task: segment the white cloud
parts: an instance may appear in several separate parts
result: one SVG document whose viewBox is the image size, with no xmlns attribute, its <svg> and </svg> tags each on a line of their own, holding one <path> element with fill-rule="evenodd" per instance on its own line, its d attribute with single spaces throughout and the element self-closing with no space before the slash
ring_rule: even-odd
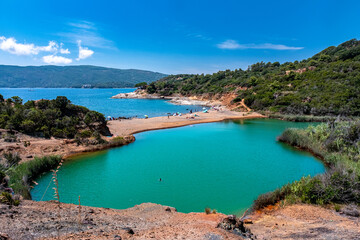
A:
<svg viewBox="0 0 360 240">
<path fill-rule="evenodd" d="M 49 45 L 47 46 L 40 46 L 35 48 L 38 52 L 42 51 L 47 52 L 56 52 L 58 48 L 58 47 L 57 43 L 53 41 L 49 41 Z"/>
<path fill-rule="evenodd" d="M 217 47 L 221 49 L 237 49 L 241 48 L 241 45 L 239 44 L 234 40 L 228 40 L 226 41 L 225 41 L 219 44 L 217 44 Z"/>
<path fill-rule="evenodd" d="M 60 52 L 62 54 L 70 54 L 70 51 L 67 49 L 62 49 L 61 47 Z"/>
<path fill-rule="evenodd" d="M 56 54 L 59 50 L 60 52 L 62 54 L 68 54 L 71 52 L 67 49 L 62 48 L 63 44 L 61 42 L 60 46 L 60 50 L 59 45 L 54 41 L 49 41 L 49 44 L 46 46 L 36 46 L 35 44 L 31 43 L 18 43 L 16 39 L 12 37 L 8 38 L 1 36 L 0 39 L 0 50 L 1 50 L 17 55 L 37 55 L 41 52 L 50 52 Z"/>
<path fill-rule="evenodd" d="M 34 44 L 23 44 L 17 43 L 15 39 L 13 38 L 6 38 L 3 36 L 1 37 L 0 38 L 0 49 L 7 52 L 18 55 L 26 55 L 37 54 L 38 52 Z"/>
<path fill-rule="evenodd" d="M 18 43 L 16 39 L 12 37 L 8 38 L 4 37 L 5 36 L 0 36 L 0 50 L 1 50 L 17 55 L 27 55 L 31 56 L 36 60 L 35 56 L 39 54 L 44 63 L 49 64 L 69 64 L 73 62 L 73 59 L 61 56 L 57 56 L 57 54 L 70 54 L 69 48 L 63 48 L 63 43 L 58 44 L 54 41 L 49 41 L 49 44 L 46 46 L 38 46 L 32 43 Z M 77 41 L 79 51 L 78 58 L 76 58 L 77 61 L 91 57 L 94 53 L 94 51 L 87 48 L 81 46 L 82 40 Z M 49 53 L 45 56 L 42 56 L 46 54 L 40 54 L 41 53 Z"/>
<path fill-rule="evenodd" d="M 72 63 L 72 59 L 63 57 L 62 56 L 48 55 L 47 56 L 43 56 L 42 58 L 45 63 L 50 64 L 68 64 Z"/>
<path fill-rule="evenodd" d="M 60 46 L 60 53 L 63 54 L 70 54 L 70 51 L 68 49 L 64 49 L 63 47 L 63 43 L 61 43 Z"/>
<path fill-rule="evenodd" d="M 81 44 L 81 40 L 78 40 L 79 54 L 77 59 L 76 60 L 78 61 L 82 59 L 85 59 L 93 55 L 94 51 L 91 50 L 85 47 L 82 47 Z"/>
<path fill-rule="evenodd" d="M 228 49 L 232 50 L 237 49 L 261 49 L 280 50 L 300 50 L 304 48 L 302 47 L 293 47 L 280 44 L 273 44 L 269 43 L 259 44 L 239 44 L 237 41 L 233 40 L 227 40 L 223 42 L 218 44 L 217 43 L 217 47 L 221 49 Z"/>
</svg>

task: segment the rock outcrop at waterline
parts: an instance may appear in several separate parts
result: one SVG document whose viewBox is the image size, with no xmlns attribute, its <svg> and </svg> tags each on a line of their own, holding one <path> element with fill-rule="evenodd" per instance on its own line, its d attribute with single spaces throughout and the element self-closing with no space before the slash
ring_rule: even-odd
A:
<svg viewBox="0 0 360 240">
<path fill-rule="evenodd" d="M 136 90 L 136 91 L 128 93 L 120 93 L 116 95 L 111 97 L 111 98 L 116 99 L 165 99 L 165 97 L 164 96 L 160 96 L 146 93 L 145 91 L 141 90 Z"/>
<path fill-rule="evenodd" d="M 217 227 L 229 231 L 246 239 L 256 239 L 256 237 L 252 234 L 250 230 L 244 226 L 244 222 L 242 221 L 234 215 L 229 215 L 229 216 L 225 218 L 219 223 Z"/>
</svg>

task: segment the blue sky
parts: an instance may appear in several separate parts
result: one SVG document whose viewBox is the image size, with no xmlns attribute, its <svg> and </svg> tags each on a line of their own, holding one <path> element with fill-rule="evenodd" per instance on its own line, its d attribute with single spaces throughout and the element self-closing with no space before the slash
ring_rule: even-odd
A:
<svg viewBox="0 0 360 240">
<path fill-rule="evenodd" d="M 0 1 L 0 64 L 15 65 L 94 65 L 127 69 L 131 68 L 150 70 L 171 74 L 180 73 L 211 73 L 220 70 L 240 68 L 246 69 L 248 65 L 260 61 L 282 62 L 300 60 L 310 57 L 328 46 L 336 45 L 353 38 L 360 38 L 360 1 L 311 0 L 294 1 L 256 1 L 224 0 L 220 1 L 190 0 L 167 0 L 97 1 L 83 0 L 42 1 L 14 0 L 12 1 Z"/>
</svg>

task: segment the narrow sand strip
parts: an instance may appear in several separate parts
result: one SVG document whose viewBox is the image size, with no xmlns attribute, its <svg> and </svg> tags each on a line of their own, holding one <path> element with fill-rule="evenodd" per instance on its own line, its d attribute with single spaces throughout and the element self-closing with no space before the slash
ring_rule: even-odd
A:
<svg viewBox="0 0 360 240">
<path fill-rule="evenodd" d="M 139 118 L 128 120 L 113 120 L 108 122 L 108 126 L 112 134 L 116 136 L 124 136 L 146 131 L 153 130 L 171 128 L 178 127 L 195 124 L 204 123 L 217 122 L 227 120 L 245 119 L 262 118 L 266 117 L 258 113 L 237 112 L 228 110 L 224 110 L 220 111 L 210 110 L 208 113 L 198 112 L 195 113 L 200 117 L 195 117 L 195 119 L 190 119 L 191 114 L 187 114 L 180 116 L 171 116 L 168 118 L 167 116 L 157 117 L 146 119 L 137 119 Z"/>
</svg>

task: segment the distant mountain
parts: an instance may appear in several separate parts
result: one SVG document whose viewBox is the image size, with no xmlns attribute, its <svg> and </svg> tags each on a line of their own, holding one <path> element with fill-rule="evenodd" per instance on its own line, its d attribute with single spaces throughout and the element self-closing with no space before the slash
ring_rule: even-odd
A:
<svg viewBox="0 0 360 240">
<path fill-rule="evenodd" d="M 69 87 L 78 88 L 83 87 L 110 88 L 132 87 L 136 84 L 142 82 L 150 83 L 166 76 L 166 74 L 142 70 L 128 69 L 119 69 L 91 66 L 39 66 L 25 66 L 27 67 L 18 66 L 0 65 L 0 87 L 18 88 L 22 87 L 33 88 L 37 87 L 52 88 Z"/>
</svg>

